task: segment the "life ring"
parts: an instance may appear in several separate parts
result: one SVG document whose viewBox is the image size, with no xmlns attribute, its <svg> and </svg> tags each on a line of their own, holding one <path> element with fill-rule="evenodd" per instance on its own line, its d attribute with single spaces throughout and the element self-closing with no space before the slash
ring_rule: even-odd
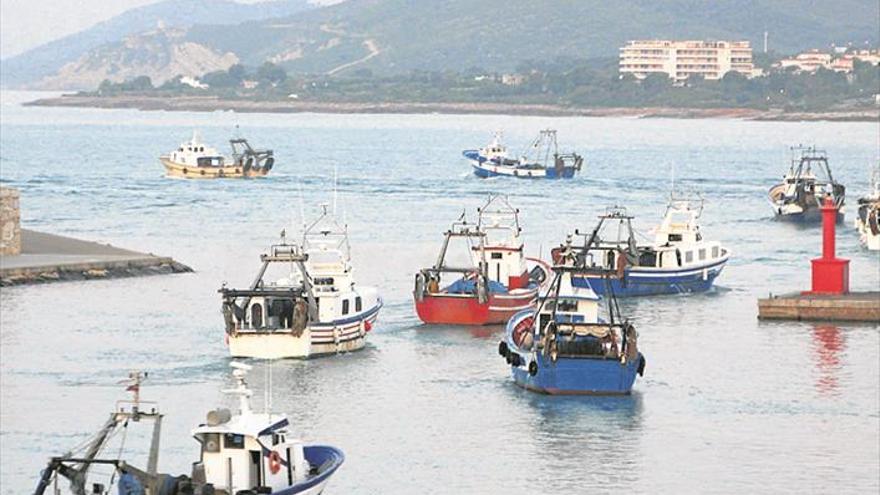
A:
<svg viewBox="0 0 880 495">
<path fill-rule="evenodd" d="M 281 459 L 279 455 L 276 451 L 271 451 L 269 455 L 269 469 L 272 474 L 276 474 L 280 471 L 281 467 Z"/>
<path fill-rule="evenodd" d="M 512 337 L 515 344 L 522 349 L 527 349 L 531 347 L 531 341 L 528 345 L 524 345 L 531 332 L 534 319 L 533 317 L 527 317 L 518 323 L 515 327 L 512 333 Z"/>
</svg>

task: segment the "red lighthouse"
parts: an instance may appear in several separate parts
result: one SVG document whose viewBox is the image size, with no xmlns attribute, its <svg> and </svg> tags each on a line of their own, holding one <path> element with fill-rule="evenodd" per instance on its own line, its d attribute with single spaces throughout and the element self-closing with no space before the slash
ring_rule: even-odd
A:
<svg viewBox="0 0 880 495">
<path fill-rule="evenodd" d="M 821 257 L 811 260 L 812 266 L 812 294 L 825 294 L 836 295 L 849 293 L 849 260 L 837 258 L 835 254 L 835 228 L 837 213 L 837 209 L 830 198 L 826 198 L 821 207 L 823 230 L 823 248 Z"/>
</svg>

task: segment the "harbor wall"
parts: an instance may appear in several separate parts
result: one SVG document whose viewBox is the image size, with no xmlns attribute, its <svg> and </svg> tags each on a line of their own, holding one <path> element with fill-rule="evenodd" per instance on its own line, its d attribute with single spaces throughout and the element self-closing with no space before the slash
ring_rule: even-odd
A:
<svg viewBox="0 0 880 495">
<path fill-rule="evenodd" d="M 5 187 L 0 187 L 0 255 L 19 255 L 21 251 L 20 208 L 20 198 L 19 193 L 16 189 Z"/>
</svg>

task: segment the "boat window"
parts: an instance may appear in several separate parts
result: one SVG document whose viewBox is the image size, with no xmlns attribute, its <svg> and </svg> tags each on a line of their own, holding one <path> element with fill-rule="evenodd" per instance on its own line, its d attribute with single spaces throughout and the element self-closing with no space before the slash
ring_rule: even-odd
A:
<svg viewBox="0 0 880 495">
<path fill-rule="evenodd" d="M 491 253 L 491 259 L 502 259 L 502 253 Z"/>
<path fill-rule="evenodd" d="M 668 237 L 668 241 L 671 242 L 678 242 L 682 241 L 682 235 L 680 234 L 669 234 Z"/>
<path fill-rule="evenodd" d="M 346 316 L 349 312 L 349 302 L 351 302 L 347 299 L 342 300 L 342 314 Z"/>
<path fill-rule="evenodd" d="M 638 262 L 640 266 L 647 266 L 651 267 L 655 266 L 656 262 L 656 252 L 652 251 L 648 251 L 640 254 Z"/>
<path fill-rule="evenodd" d="M 699 260 L 705 260 L 706 258 L 706 249 L 700 249 L 699 252 Z"/>
<path fill-rule="evenodd" d="M 262 324 L 263 316 L 262 305 L 258 303 L 251 305 L 251 326 L 254 328 L 260 328 L 264 325 Z"/>
<path fill-rule="evenodd" d="M 717 258 L 719 255 L 719 248 L 718 246 L 714 246 L 713 248 L 712 246 L 712 256 L 713 258 Z"/>
<path fill-rule="evenodd" d="M 355 311 L 359 311 L 358 312 L 362 310 L 362 299 L 359 295 L 355 300 Z"/>
<path fill-rule="evenodd" d="M 313 284 L 317 286 L 318 285 L 331 285 L 331 287 L 334 283 L 334 278 L 332 277 L 324 277 L 322 278 L 316 278 L 313 280 Z"/>
<path fill-rule="evenodd" d="M 577 311 L 577 300 L 573 299 L 569 299 L 561 298 L 558 302 L 557 307 L 557 311 L 566 312 L 573 312 Z"/>
<path fill-rule="evenodd" d="M 240 434 L 227 433 L 224 434 L 223 445 L 225 449 L 244 449 L 244 436 Z"/>
<path fill-rule="evenodd" d="M 220 451 L 220 442 L 219 433 L 208 433 L 204 435 L 203 447 L 203 451 L 207 453 L 216 453 Z"/>
<path fill-rule="evenodd" d="M 680 250 L 676 250 L 676 257 L 677 265 L 680 266 L 682 265 L 681 251 Z"/>
<path fill-rule="evenodd" d="M 685 254 L 685 261 L 686 263 L 690 263 L 693 262 L 693 251 L 687 251 Z"/>
</svg>

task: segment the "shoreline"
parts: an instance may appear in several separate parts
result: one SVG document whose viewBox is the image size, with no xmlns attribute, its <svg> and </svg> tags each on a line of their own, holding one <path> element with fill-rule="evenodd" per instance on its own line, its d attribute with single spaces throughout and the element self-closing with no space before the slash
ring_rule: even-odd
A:
<svg viewBox="0 0 880 495">
<path fill-rule="evenodd" d="M 199 112 L 230 111 L 241 113 L 327 113 L 350 114 L 481 114 L 492 115 L 610 117 L 697 119 L 713 118 L 764 121 L 795 121 L 880 122 L 880 107 L 860 110 L 817 112 L 786 112 L 780 109 L 764 110 L 741 108 L 683 108 L 661 107 L 637 108 L 615 107 L 570 107 L 548 104 L 464 103 L 441 102 L 435 103 L 399 102 L 324 102 L 227 100 L 216 97 L 195 97 L 121 96 L 105 97 L 67 95 L 59 97 L 40 99 L 24 103 L 25 106 L 98 108 L 107 109 L 136 109 L 144 111 L 195 111 Z"/>
</svg>

